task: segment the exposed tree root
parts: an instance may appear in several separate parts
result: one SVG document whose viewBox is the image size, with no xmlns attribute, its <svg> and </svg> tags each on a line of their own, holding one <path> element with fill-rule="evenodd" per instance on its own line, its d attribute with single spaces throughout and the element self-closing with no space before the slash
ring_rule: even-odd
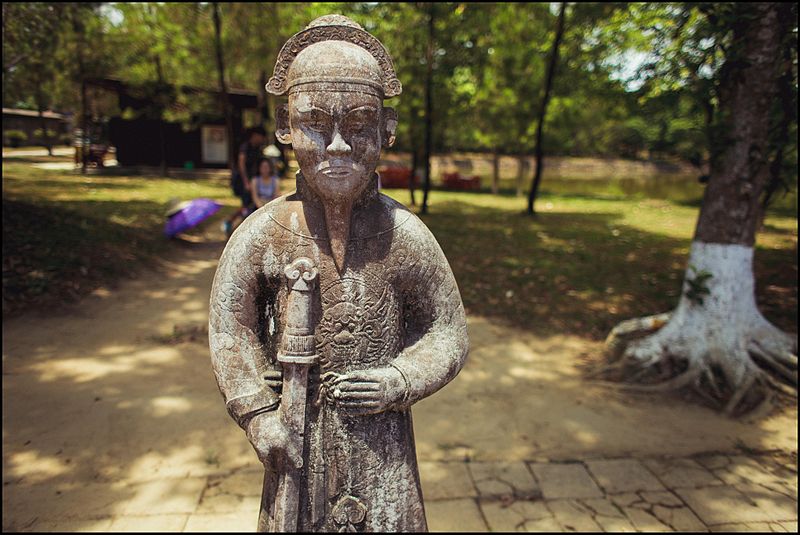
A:
<svg viewBox="0 0 800 535">
<path fill-rule="evenodd" d="M 761 318 L 755 323 L 759 326 L 737 336 L 726 353 L 702 343 L 702 339 L 694 339 L 691 344 L 681 337 L 682 329 L 661 330 L 669 322 L 670 314 L 659 314 L 620 323 L 609 335 L 606 341 L 606 361 L 588 372 L 587 377 L 597 383 L 625 391 L 659 393 L 684 389 L 693 391 L 710 406 L 730 416 L 765 414 L 772 405 L 776 396 L 797 400 L 798 371 L 797 339 L 773 327 Z"/>
</svg>

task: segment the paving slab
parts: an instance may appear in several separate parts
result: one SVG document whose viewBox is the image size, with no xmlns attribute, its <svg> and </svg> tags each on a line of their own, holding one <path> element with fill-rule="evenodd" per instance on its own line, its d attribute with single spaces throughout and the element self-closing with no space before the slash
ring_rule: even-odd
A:
<svg viewBox="0 0 800 535">
<path fill-rule="evenodd" d="M 171 515 L 128 516 L 115 517 L 108 529 L 109 531 L 120 532 L 181 532 L 188 521 L 189 515 L 185 514 L 175 514 Z"/>
<path fill-rule="evenodd" d="M 662 523 L 668 526 L 675 531 L 707 531 L 707 527 L 702 522 L 678 497 L 671 492 L 663 491 L 657 491 L 653 492 L 640 492 L 639 494 L 650 506 L 648 511 Z"/>
<path fill-rule="evenodd" d="M 474 486 L 466 464 L 462 462 L 438 462 L 427 461 L 419 463 L 420 477 L 424 500 L 434 500 L 473 497 L 477 497 L 477 491 Z"/>
<path fill-rule="evenodd" d="M 759 507 L 757 503 L 735 488 L 727 485 L 694 489 L 676 489 L 675 491 L 680 497 L 697 515 L 706 525 L 734 523 L 763 522 L 778 519 L 771 517 L 767 511 Z"/>
<path fill-rule="evenodd" d="M 480 507 L 491 531 L 538 531 L 548 529 L 554 531 L 562 531 L 561 527 L 543 501 L 519 500 L 511 501 L 479 499 Z"/>
<path fill-rule="evenodd" d="M 790 530 L 780 523 L 774 522 L 763 522 L 761 523 L 752 523 L 724 524 L 714 525 L 709 528 L 711 532 L 793 532 L 797 532 L 796 525 L 794 530 Z"/>
<path fill-rule="evenodd" d="M 233 513 L 237 512 L 244 513 L 258 511 L 260 507 L 260 496 L 263 478 L 263 470 L 254 471 L 241 471 L 223 476 L 210 477 L 206 488 L 195 512 L 199 514 Z"/>
<path fill-rule="evenodd" d="M 567 531 L 590 532 L 599 532 L 603 530 L 599 523 L 593 518 L 593 511 L 582 504 L 577 500 L 556 500 L 547 502 L 547 506 L 563 529 Z"/>
<path fill-rule="evenodd" d="M 574 498 L 598 498 L 603 497 L 603 493 L 592 478 L 583 464 L 577 463 L 532 463 L 531 467 L 545 499 Z"/>
<path fill-rule="evenodd" d="M 460 498 L 459 499 L 439 500 L 425 502 L 426 515 L 429 531 L 440 532 L 487 532 L 487 526 L 474 499 Z"/>
<path fill-rule="evenodd" d="M 741 455 L 729 456 L 730 462 L 726 465 L 717 468 L 713 471 L 717 477 L 726 483 L 733 485 L 743 483 L 773 483 L 777 478 L 765 465 L 750 457 Z"/>
<path fill-rule="evenodd" d="M 88 518 L 96 518 L 111 517 L 118 512 L 121 502 L 130 499 L 131 491 L 118 484 L 85 483 L 79 486 L 75 485 L 16 485 L 3 489 L 3 529 L 29 529 L 34 522 L 57 522 L 69 520 L 83 521 Z"/>
<path fill-rule="evenodd" d="M 740 484 L 733 486 L 753 502 L 768 517 L 767 520 L 782 521 L 790 521 L 797 520 L 798 516 L 797 511 L 797 495 L 792 498 L 786 495 L 764 487 L 763 485 L 749 484 Z"/>
<path fill-rule="evenodd" d="M 195 512 L 198 514 L 239 513 L 244 514 L 258 514 L 260 506 L 260 497 L 256 496 L 240 496 L 229 494 L 220 494 L 215 496 L 204 497 L 197 507 Z"/>
<path fill-rule="evenodd" d="M 244 515 L 236 513 L 206 514 L 196 514 L 190 516 L 183 530 L 185 532 L 252 532 L 256 531 L 258 517 L 258 513 L 251 515 Z"/>
<path fill-rule="evenodd" d="M 700 455 L 693 457 L 697 462 L 706 468 L 713 471 L 728 466 L 731 462 L 730 458 L 726 455 L 714 454 L 709 454 L 707 455 Z"/>
<path fill-rule="evenodd" d="M 104 518 L 102 519 L 70 520 L 37 522 L 28 530 L 39 532 L 101 532 L 110 531 L 112 522 L 112 518 Z M 14 529 L 7 529 L 4 527 L 3 531 L 17 531 Z"/>
<path fill-rule="evenodd" d="M 541 497 L 541 492 L 526 463 L 520 462 L 475 462 L 467 464 L 480 497 L 487 497 L 509 495 L 520 498 L 532 498 Z"/>
<path fill-rule="evenodd" d="M 194 513 L 197 508 L 202 494 L 207 482 L 206 478 L 186 478 L 184 479 L 166 479 L 133 486 L 133 497 L 124 504 L 121 513 L 128 516 L 186 513 Z"/>
<path fill-rule="evenodd" d="M 670 527 L 651 512 L 652 505 L 636 493 L 623 493 L 610 496 L 610 498 L 623 512 L 637 531 L 671 531 Z"/>
<path fill-rule="evenodd" d="M 595 460 L 586 462 L 587 467 L 602 488 L 609 493 L 620 493 L 642 491 L 656 491 L 665 489 L 655 476 L 650 472 L 636 459 L 616 459 L 614 460 Z"/>
<path fill-rule="evenodd" d="M 593 518 L 605 532 L 632 532 L 636 530 L 631 522 L 613 502 L 607 498 L 599 499 L 584 499 L 579 501 L 582 505 L 593 512 Z"/>
<path fill-rule="evenodd" d="M 208 487 L 205 492 L 204 496 L 211 496 L 219 494 L 229 494 L 241 496 L 260 496 L 262 491 L 264 472 L 263 470 L 243 470 L 219 476 L 213 476 L 208 478 Z"/>
<path fill-rule="evenodd" d="M 670 488 L 694 488 L 707 486 L 720 485 L 725 483 L 718 478 L 709 470 L 695 460 L 686 458 L 677 458 L 675 459 L 645 459 L 642 462 L 663 484 Z"/>
</svg>

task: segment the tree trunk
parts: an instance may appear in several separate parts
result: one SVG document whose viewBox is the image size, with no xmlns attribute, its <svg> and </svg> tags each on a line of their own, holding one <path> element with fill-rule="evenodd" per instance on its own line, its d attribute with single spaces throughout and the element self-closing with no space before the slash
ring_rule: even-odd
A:
<svg viewBox="0 0 800 535">
<path fill-rule="evenodd" d="M 160 158 L 161 172 L 162 176 L 169 176 L 168 172 L 167 157 L 167 142 L 165 132 L 164 118 L 163 93 L 166 90 L 160 56 L 156 53 L 155 60 L 158 83 L 158 107 Z"/>
<path fill-rule="evenodd" d="M 412 158 L 411 167 L 412 171 L 408 186 L 409 187 L 410 201 L 411 205 L 414 206 L 416 205 L 415 194 L 415 182 L 418 164 L 419 164 L 419 150 L 415 142 L 412 145 Z"/>
<path fill-rule="evenodd" d="M 770 165 L 770 177 L 766 185 L 762 203 L 762 210 L 760 228 L 766 210 L 778 189 L 782 188 L 787 193 L 789 189 L 782 176 L 783 170 L 784 152 L 788 147 L 791 151 L 790 136 L 790 125 L 797 120 L 796 103 L 793 98 L 793 89 L 794 79 L 793 72 L 792 45 L 782 41 L 782 58 L 781 75 L 779 83 L 779 121 L 775 143 L 775 154 Z M 782 22 L 784 26 L 783 35 L 787 34 L 791 29 L 785 27 L 794 24 L 795 17 L 786 17 Z"/>
<path fill-rule="evenodd" d="M 546 75 L 544 94 L 542 99 L 538 117 L 536 134 L 535 153 L 535 172 L 528 198 L 528 203 L 527 212 L 531 215 L 535 214 L 534 204 L 537 197 L 542 175 L 543 161 L 543 127 L 546 116 L 547 107 L 549 100 L 557 62 L 560 43 L 564 32 L 564 24 L 566 3 L 562 1 L 557 21 L 557 27 L 551 50 L 550 59 Z"/>
<path fill-rule="evenodd" d="M 42 134 L 42 141 L 48 152 L 49 157 L 53 155 L 52 148 L 47 130 L 47 125 L 43 115 L 44 109 L 45 107 L 42 89 L 40 85 L 36 92 L 36 97 L 38 113 Z"/>
<path fill-rule="evenodd" d="M 228 166 L 233 169 L 234 163 L 234 156 L 235 152 L 234 141 L 233 121 L 228 93 L 227 85 L 225 81 L 225 74 L 224 58 L 221 37 L 221 25 L 218 2 L 213 2 L 213 17 L 215 33 L 215 46 L 218 74 L 218 78 L 220 87 L 222 104 L 225 117 L 228 142 Z"/>
<path fill-rule="evenodd" d="M 423 201 L 421 209 L 421 213 L 425 214 L 428 210 L 428 200 L 431 182 L 430 170 L 431 166 L 432 122 L 432 79 L 434 31 L 434 3 L 428 3 L 428 39 L 426 57 L 425 108 L 425 141 L 424 166 L 424 184 Z"/>
<path fill-rule="evenodd" d="M 493 156 L 493 170 L 492 185 L 491 190 L 493 194 L 498 194 L 499 190 L 499 169 L 500 157 L 499 150 L 495 149 Z"/>
<path fill-rule="evenodd" d="M 88 122 L 87 88 L 85 79 L 82 76 L 81 87 L 81 111 L 82 109 L 81 126 L 82 131 L 80 148 L 81 150 L 81 170 L 84 175 L 87 171 L 88 148 L 86 145 Z"/>
<path fill-rule="evenodd" d="M 706 189 L 691 249 L 681 298 L 676 309 L 658 332 L 624 345 L 618 365 L 624 376 L 634 374 L 641 378 L 668 369 L 680 369 L 681 373 L 661 384 L 645 387 L 660 390 L 689 386 L 730 414 L 745 412 L 768 400 L 773 390 L 783 391 L 797 388 L 797 336 L 784 333 L 766 320 L 757 308 L 752 263 L 755 234 L 761 211 L 760 196 L 769 177 L 767 150 L 770 127 L 770 111 L 776 96 L 781 20 L 787 16 L 783 11 L 788 4 L 754 3 L 736 5 L 731 51 L 721 72 L 718 125 L 714 130 L 726 138 L 713 140 L 710 179 Z M 647 318 L 621 323 L 609 336 L 610 347 L 623 338 L 657 328 L 662 322 Z"/>
</svg>

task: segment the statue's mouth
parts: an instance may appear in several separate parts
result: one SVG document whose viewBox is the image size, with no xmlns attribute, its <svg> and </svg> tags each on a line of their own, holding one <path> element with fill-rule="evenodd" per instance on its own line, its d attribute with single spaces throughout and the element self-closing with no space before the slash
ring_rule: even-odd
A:
<svg viewBox="0 0 800 535">
<path fill-rule="evenodd" d="M 338 179 L 346 178 L 358 173 L 358 166 L 353 162 L 349 162 L 345 160 L 334 160 L 336 159 L 327 161 L 321 163 L 318 168 L 318 172 L 327 178 Z"/>
<path fill-rule="evenodd" d="M 339 166 L 337 167 L 330 167 L 320 172 L 326 177 L 336 179 L 345 178 L 353 174 L 354 170 L 350 167 Z"/>
</svg>

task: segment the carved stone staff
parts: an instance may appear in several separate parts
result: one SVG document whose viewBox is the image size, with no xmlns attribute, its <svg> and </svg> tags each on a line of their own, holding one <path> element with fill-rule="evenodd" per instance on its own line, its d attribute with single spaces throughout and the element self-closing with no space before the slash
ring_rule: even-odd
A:
<svg viewBox="0 0 800 535">
<path fill-rule="evenodd" d="M 309 258 L 301 257 L 287 266 L 284 271 L 289 289 L 287 300 L 285 329 L 277 359 L 283 367 L 283 381 L 281 401 L 278 410 L 282 421 L 289 431 L 290 439 L 298 441 L 299 451 L 303 452 L 305 424 L 306 403 L 309 368 L 318 361 L 315 342 L 312 303 L 313 293 L 318 271 Z M 286 532 L 294 532 L 298 530 L 299 496 L 302 467 L 295 468 L 287 462 L 280 476 L 275 505 L 275 531 Z"/>
</svg>

